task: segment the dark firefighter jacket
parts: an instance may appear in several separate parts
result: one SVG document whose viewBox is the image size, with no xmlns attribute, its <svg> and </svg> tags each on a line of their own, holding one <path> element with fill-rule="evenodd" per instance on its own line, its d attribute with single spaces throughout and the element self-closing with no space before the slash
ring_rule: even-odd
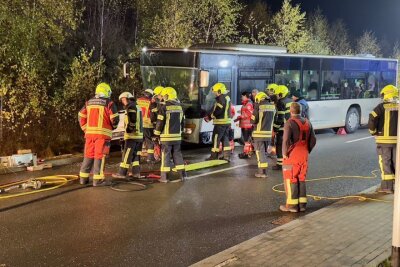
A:
<svg viewBox="0 0 400 267">
<path fill-rule="evenodd" d="M 136 101 L 130 101 L 127 106 L 123 107 L 125 108 L 125 117 L 124 124 L 125 130 L 124 139 L 127 140 L 129 139 L 138 140 L 142 141 L 143 137 L 143 123 L 142 118 L 141 109 L 136 103 Z"/>
<path fill-rule="evenodd" d="M 251 122 L 254 126 L 254 130 L 252 136 L 255 141 L 265 141 L 271 138 L 272 134 L 272 129 L 276 110 L 274 105 L 267 100 L 262 100 L 259 104 L 255 106 L 253 113 L 251 117 Z"/>
<path fill-rule="evenodd" d="M 213 124 L 216 125 L 231 125 L 231 120 L 232 116 L 231 111 L 231 101 L 229 96 L 221 94 L 221 95 L 216 97 L 216 102 L 214 106 L 213 112 L 212 112 L 210 117 L 213 119 Z"/>
<path fill-rule="evenodd" d="M 279 99 L 276 104 L 276 108 L 277 112 L 276 111 L 274 122 L 273 129 L 276 133 L 284 130 L 284 125 L 286 121 L 290 119 L 290 107 L 293 101 L 290 98 L 286 97 L 285 98 Z"/>
<path fill-rule="evenodd" d="M 184 114 L 180 102 L 176 100 L 167 100 L 164 105 L 161 105 L 158 113 L 156 127 L 154 133 L 156 136 L 160 136 L 161 143 L 167 144 L 180 143 L 182 139 L 182 134 L 184 127 Z"/>
<path fill-rule="evenodd" d="M 370 133 L 375 136 L 376 142 L 378 144 L 397 144 L 397 129 L 398 107 L 398 103 L 390 102 L 384 102 L 376 106 L 369 116 L 369 122 L 368 124 Z"/>
</svg>

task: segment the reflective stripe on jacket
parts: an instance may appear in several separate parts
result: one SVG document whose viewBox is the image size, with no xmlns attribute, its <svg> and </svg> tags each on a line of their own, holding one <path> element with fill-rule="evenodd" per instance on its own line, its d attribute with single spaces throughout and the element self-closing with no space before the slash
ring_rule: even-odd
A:
<svg viewBox="0 0 400 267">
<path fill-rule="evenodd" d="M 115 104 L 110 100 L 105 98 L 95 97 L 86 102 L 84 107 L 80 111 L 78 114 L 79 121 L 81 128 L 85 133 L 85 137 L 96 137 L 110 139 L 112 138 L 112 130 L 118 126 L 119 120 L 119 116 L 117 108 Z"/>
<path fill-rule="evenodd" d="M 160 136 L 160 141 L 163 143 L 181 142 L 182 138 L 182 134 L 184 126 L 184 115 L 182 107 L 178 101 L 174 100 L 169 100 L 163 105 L 161 105 L 158 113 L 156 127 L 154 133 L 155 135 Z"/>
<path fill-rule="evenodd" d="M 220 94 L 222 95 L 217 96 L 213 111 L 210 117 L 213 119 L 213 124 L 216 125 L 230 125 L 232 116 L 231 111 L 231 101 L 229 96 Z"/>
<path fill-rule="evenodd" d="M 255 106 L 251 119 L 251 123 L 255 125 L 255 127 L 252 136 L 255 140 L 260 139 L 267 139 L 272 137 L 272 131 L 275 114 L 276 110 L 275 111 L 275 106 L 268 101 L 263 99 L 259 104 Z"/>
<path fill-rule="evenodd" d="M 137 100 L 137 105 L 140 106 L 142 111 L 143 125 L 144 128 L 154 128 L 154 127 L 151 121 L 151 107 L 152 99 L 146 98 L 147 97 L 142 97 Z"/>
<path fill-rule="evenodd" d="M 125 118 L 124 125 L 125 131 L 124 136 L 124 140 L 132 139 L 135 140 L 142 140 L 143 138 L 143 127 L 141 109 L 134 101 L 131 101 L 125 108 Z"/>
<path fill-rule="evenodd" d="M 274 132 L 283 131 L 285 122 L 290 119 L 290 107 L 293 101 L 290 98 L 286 97 L 285 98 L 279 99 L 277 102 L 276 107 L 277 111 L 275 115 L 274 124 L 273 126 Z"/>
<path fill-rule="evenodd" d="M 397 144 L 397 129 L 398 107 L 398 103 L 392 102 L 384 102 L 375 107 L 373 111 L 369 115 L 369 122 L 368 124 L 370 133 L 375 136 L 376 144 Z"/>
<path fill-rule="evenodd" d="M 251 123 L 251 117 L 254 109 L 253 106 L 252 102 L 250 100 L 245 103 L 242 104 L 241 111 L 239 127 L 245 129 L 250 129 L 254 126 Z"/>
</svg>

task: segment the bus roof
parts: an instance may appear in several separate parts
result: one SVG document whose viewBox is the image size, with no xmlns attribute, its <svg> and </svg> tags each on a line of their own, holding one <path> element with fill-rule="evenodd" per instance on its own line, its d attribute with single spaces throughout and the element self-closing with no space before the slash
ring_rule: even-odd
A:
<svg viewBox="0 0 400 267">
<path fill-rule="evenodd" d="M 157 52 L 164 52 L 162 51 L 169 52 L 167 51 L 174 52 L 182 52 L 184 53 L 189 52 L 202 53 L 213 54 L 236 55 L 261 56 L 269 56 L 292 57 L 297 57 L 320 58 L 343 59 L 349 59 L 372 60 L 381 60 L 398 61 L 397 59 L 387 58 L 380 58 L 368 56 L 369 55 L 363 56 L 359 56 L 361 55 L 355 56 L 346 55 L 338 56 L 324 55 L 302 54 L 294 54 L 278 52 L 265 51 L 265 49 L 253 49 L 250 51 L 243 49 L 235 50 L 237 49 L 227 49 L 205 48 L 200 48 L 192 47 L 190 48 L 146 48 L 146 52 L 156 51 Z"/>
</svg>

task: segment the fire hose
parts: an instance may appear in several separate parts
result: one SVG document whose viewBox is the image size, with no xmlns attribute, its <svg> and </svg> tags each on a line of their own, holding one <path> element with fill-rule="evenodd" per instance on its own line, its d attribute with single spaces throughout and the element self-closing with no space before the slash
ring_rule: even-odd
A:
<svg viewBox="0 0 400 267">
<path fill-rule="evenodd" d="M 311 198 L 316 201 L 325 200 L 334 200 L 353 199 L 357 199 L 360 201 L 371 201 L 388 203 L 392 203 L 392 201 L 390 201 L 359 195 L 337 196 L 324 196 L 309 194 L 307 194 L 307 197 Z M 337 179 L 374 179 L 378 178 L 378 174 L 377 173 L 381 170 L 372 170 L 370 176 L 361 176 L 341 175 L 314 179 L 310 179 L 306 180 L 306 183 L 311 183 L 330 180 Z M 277 189 L 284 186 L 283 182 L 272 187 L 272 190 L 277 193 L 285 193 L 285 191 L 283 190 Z"/>
</svg>

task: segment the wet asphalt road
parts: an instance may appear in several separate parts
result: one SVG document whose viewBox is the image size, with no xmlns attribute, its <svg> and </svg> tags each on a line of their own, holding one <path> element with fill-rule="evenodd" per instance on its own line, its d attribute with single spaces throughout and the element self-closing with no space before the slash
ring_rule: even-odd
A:
<svg viewBox="0 0 400 267">
<path fill-rule="evenodd" d="M 247 160 L 239 160 L 236 155 L 234 161 L 227 165 L 188 174 L 191 176 L 216 170 L 249 164 L 250 165 L 192 179 L 184 183 L 154 184 L 144 191 L 127 193 L 116 192 L 106 188 L 85 188 L 75 185 L 42 194 L 8 200 L 0 200 L 0 242 L 0 266 L 186 266 L 255 236 L 277 226 L 271 222 L 295 218 L 302 215 L 283 215 L 278 210 L 279 204 L 284 202 L 284 195 L 273 192 L 271 188 L 282 181 L 281 172 L 270 171 L 269 179 L 258 179 L 253 177 L 256 167 L 255 159 Z M 378 168 L 374 139 L 367 139 L 350 143 L 345 142 L 369 136 L 367 130 L 363 129 L 352 135 L 338 136 L 329 131 L 319 132 L 317 146 L 310 159 L 309 179 L 339 175 L 369 175 L 371 171 Z M 380 180 L 341 179 L 308 184 L 308 193 L 334 196 L 354 194 L 377 184 Z M 25 177 L 75 173 L 79 170 L 79 163 L 47 171 L 0 176 L 0 184 L 15 179 Z M 185 158 L 190 161 L 197 161 L 208 156 L 208 148 L 199 148 L 184 151 Z M 331 203 L 330 201 L 318 201 L 310 200 L 308 212 L 314 211 Z M 109 160 L 107 171 L 111 172 L 116 170 L 118 157 Z M 36 199 L 40 200 L 27 204 L 23 204 Z"/>
</svg>

